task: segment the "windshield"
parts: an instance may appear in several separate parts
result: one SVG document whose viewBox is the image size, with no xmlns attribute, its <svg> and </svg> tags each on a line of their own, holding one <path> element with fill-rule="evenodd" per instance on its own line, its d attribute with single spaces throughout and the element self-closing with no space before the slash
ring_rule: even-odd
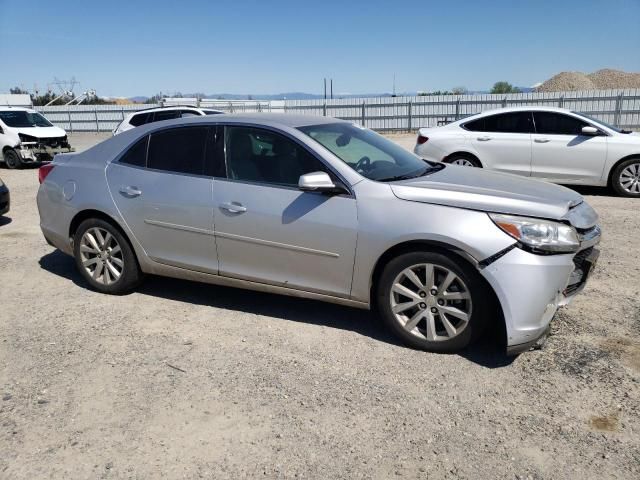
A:
<svg viewBox="0 0 640 480">
<path fill-rule="evenodd" d="M 412 178 L 423 175 L 442 167 L 436 167 L 371 130 L 358 127 L 348 123 L 336 123 L 299 127 L 298 129 L 329 150 L 350 167 L 362 175 L 372 180 L 379 181 L 391 181 Z"/>
<path fill-rule="evenodd" d="M 19 111 L 0 111 L 0 118 L 7 126 L 17 128 L 40 127 L 51 127 L 53 126 L 47 119 L 37 112 Z"/>
<path fill-rule="evenodd" d="M 574 111 L 571 112 L 575 114 L 585 118 L 592 122 L 600 125 L 605 127 L 618 133 L 629 133 L 630 131 L 617 128 L 617 127 L 613 126 L 602 121 L 580 112 Z"/>
</svg>

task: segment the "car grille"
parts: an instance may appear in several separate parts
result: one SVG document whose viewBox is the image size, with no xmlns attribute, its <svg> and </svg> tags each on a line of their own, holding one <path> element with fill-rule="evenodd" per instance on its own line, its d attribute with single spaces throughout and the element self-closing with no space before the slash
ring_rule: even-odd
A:
<svg viewBox="0 0 640 480">
<path fill-rule="evenodd" d="M 570 284 L 565 288 L 564 294 L 568 296 L 576 292 L 584 283 L 588 275 L 591 264 L 586 260 L 590 256 L 594 249 L 592 246 L 586 249 L 579 252 L 574 256 L 573 260 L 575 267 L 570 279 Z"/>
</svg>

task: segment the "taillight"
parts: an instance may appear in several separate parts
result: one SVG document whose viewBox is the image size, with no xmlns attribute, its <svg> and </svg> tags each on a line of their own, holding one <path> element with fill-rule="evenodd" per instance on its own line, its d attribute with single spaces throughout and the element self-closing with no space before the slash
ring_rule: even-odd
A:
<svg viewBox="0 0 640 480">
<path fill-rule="evenodd" d="M 417 142 L 418 144 L 422 144 L 426 143 L 429 139 L 428 137 L 422 135 L 418 135 Z"/>
<path fill-rule="evenodd" d="M 47 164 L 42 166 L 41 166 L 38 171 L 38 179 L 40 184 L 42 184 L 45 180 L 48 175 L 53 169 L 56 166 L 52 164 Z"/>
</svg>

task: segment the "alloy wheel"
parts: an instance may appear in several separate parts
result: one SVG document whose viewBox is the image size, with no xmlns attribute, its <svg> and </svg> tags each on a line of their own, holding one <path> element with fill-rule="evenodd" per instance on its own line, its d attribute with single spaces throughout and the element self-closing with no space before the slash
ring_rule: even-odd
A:
<svg viewBox="0 0 640 480">
<path fill-rule="evenodd" d="M 406 331 L 419 338 L 431 341 L 444 341 L 456 337 L 468 326 L 472 311 L 472 303 L 470 291 L 460 277 L 452 271 L 442 266 L 427 263 L 414 265 L 405 269 L 397 275 L 392 285 L 390 296 L 391 309 L 396 320 Z"/>
<path fill-rule="evenodd" d="M 628 193 L 633 194 L 640 194 L 640 162 L 632 163 L 626 166 L 621 172 L 618 180 L 620 185 L 622 189 Z"/>
<path fill-rule="evenodd" d="M 80 259 L 82 264 L 86 271 L 95 281 L 104 285 L 111 285 L 119 280 L 124 270 L 124 260 L 121 248 L 114 236 L 105 229 L 97 227 L 94 227 L 87 230 L 82 236 L 80 246 Z"/>
<path fill-rule="evenodd" d="M 454 160 L 450 163 L 457 165 L 465 166 L 470 167 L 474 167 L 475 165 L 469 159 L 463 158 L 459 158 Z"/>
</svg>

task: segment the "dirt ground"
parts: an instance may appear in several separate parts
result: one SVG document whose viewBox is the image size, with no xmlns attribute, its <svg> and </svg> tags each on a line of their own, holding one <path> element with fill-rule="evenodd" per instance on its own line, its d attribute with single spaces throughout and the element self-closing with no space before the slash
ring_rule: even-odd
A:
<svg viewBox="0 0 640 480">
<path fill-rule="evenodd" d="M 456 478 L 640 478 L 640 201 L 613 197 L 604 189 L 581 191 L 600 214 L 604 233 L 599 264 L 585 291 L 557 315 L 546 348 L 509 359 L 488 339 L 460 355 L 427 354 L 402 347 L 366 312 L 317 302 L 162 278 L 149 278 L 137 292 L 120 298 L 89 291 L 69 258 L 46 244 L 39 230 L 35 197 L 38 186 L 36 169 L 13 171 L 0 168 L 0 175 L 12 191 L 12 209 L 0 224 L 0 479 L 79 478 Z M 103 137 L 92 134 L 71 138 L 79 149 Z M 395 140 L 409 147 L 413 137 L 393 136 Z"/>
</svg>

